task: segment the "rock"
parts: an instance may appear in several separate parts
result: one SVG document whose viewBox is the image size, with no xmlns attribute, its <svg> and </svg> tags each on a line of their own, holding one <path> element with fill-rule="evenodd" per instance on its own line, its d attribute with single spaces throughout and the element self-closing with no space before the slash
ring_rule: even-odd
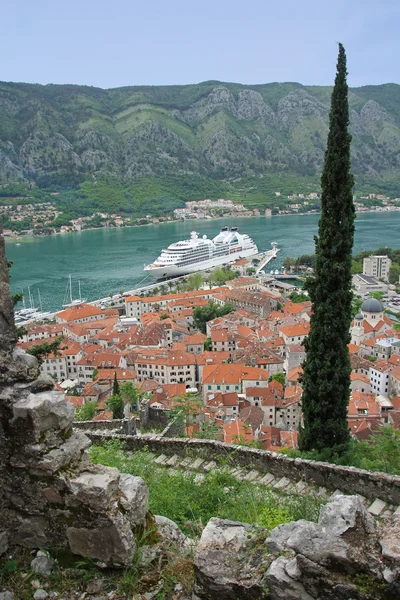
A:
<svg viewBox="0 0 400 600">
<path fill-rule="evenodd" d="M 28 518 L 22 519 L 20 525 L 14 533 L 13 541 L 18 544 L 27 548 L 35 548 L 46 547 L 48 543 L 46 532 L 47 522 L 45 518 L 40 516 L 33 516 Z"/>
<path fill-rule="evenodd" d="M 48 554 L 41 551 L 39 551 L 36 557 L 31 562 L 31 568 L 36 574 L 45 576 L 49 576 L 54 566 L 55 562 Z"/>
<path fill-rule="evenodd" d="M 0 556 L 6 552 L 8 548 L 8 537 L 7 532 L 3 531 L 0 534 Z"/>
<path fill-rule="evenodd" d="M 106 566 L 125 567 L 130 566 L 136 549 L 136 545 L 130 524 L 124 516 L 119 513 L 114 516 L 109 518 L 109 524 L 95 529 L 70 527 L 67 530 L 67 535 L 71 551 L 76 554 L 102 562 Z"/>
<path fill-rule="evenodd" d="M 111 505 L 115 498 L 119 483 L 120 474 L 117 469 L 100 465 L 90 465 L 87 470 L 83 471 L 78 477 L 70 480 L 70 488 L 75 500 L 96 510 L 100 511 L 106 509 Z"/>
<path fill-rule="evenodd" d="M 45 373 L 41 373 L 37 379 L 30 385 L 30 390 L 34 393 L 38 393 L 54 389 L 55 385 L 54 381 L 51 376 Z"/>
<path fill-rule="evenodd" d="M 242 523 L 212 518 L 203 531 L 201 538 L 194 555 L 195 575 L 194 593 L 198 598 L 206 600 L 217 598 L 221 600 L 234 600 L 238 598 L 248 600 L 261 600 L 267 597 L 262 581 L 265 569 L 269 564 L 270 560 L 265 550 L 264 541 L 266 530 Z"/>
<path fill-rule="evenodd" d="M 396 565 L 400 570 L 400 514 L 396 513 L 391 517 L 386 519 L 382 526 L 379 542 L 381 546 L 383 556 L 389 560 L 389 561 L 397 563 Z"/>
<path fill-rule="evenodd" d="M 48 597 L 48 593 L 43 589 L 37 589 L 33 596 L 34 600 L 46 600 Z"/>
<path fill-rule="evenodd" d="M 146 517 L 148 510 L 148 503 L 149 493 L 148 488 L 144 481 L 139 477 L 135 477 L 131 475 L 120 473 L 119 484 L 120 498 L 119 502 L 134 529 L 139 526 L 144 526 L 146 521 Z"/>
<path fill-rule="evenodd" d="M 161 516 L 155 516 L 155 520 L 158 532 L 161 537 L 163 547 L 169 550 L 170 549 L 178 552 L 183 555 L 189 555 L 193 548 L 194 548 L 195 542 L 183 534 L 177 524 L 165 517 Z"/>
<path fill-rule="evenodd" d="M 87 583 L 86 587 L 86 591 L 91 594 L 96 594 L 101 593 L 104 589 L 105 579 L 96 579 Z"/>
<path fill-rule="evenodd" d="M 300 582 L 293 579 L 287 574 L 286 570 L 290 562 L 292 562 L 283 557 L 279 557 L 277 560 L 273 561 L 266 573 L 265 577 L 265 581 L 271 595 L 271 600 L 315 600 L 312 596 L 308 594 L 304 587 Z"/>
<path fill-rule="evenodd" d="M 0 600 L 14 600 L 14 595 L 11 591 L 5 590 L 7 591 L 0 592 Z"/>
<path fill-rule="evenodd" d="M 378 558 L 375 523 L 357 496 L 338 495 L 329 503 L 322 507 L 318 524 L 302 520 L 282 525 L 272 530 L 269 537 L 266 541 L 266 545 L 269 550 L 276 553 L 291 549 L 317 564 L 329 569 L 335 570 L 339 568 L 350 573 L 360 570 L 372 570 L 379 571 L 380 565 Z"/>
<path fill-rule="evenodd" d="M 83 433 L 74 431 L 70 437 L 60 446 L 45 454 L 41 460 L 36 463 L 35 470 L 42 470 L 52 474 L 61 469 L 66 465 L 72 462 L 79 460 L 86 449 L 90 447 L 91 443 L 90 439 Z"/>
<path fill-rule="evenodd" d="M 36 394 L 29 394 L 29 396 L 18 401 L 13 406 L 13 421 L 20 420 L 28 422 L 22 426 L 33 430 L 35 435 L 35 441 L 39 442 L 41 432 L 51 429 L 58 429 L 65 430 L 71 425 L 74 415 L 74 406 L 66 400 L 63 393 L 56 391 L 49 391 Z"/>
<path fill-rule="evenodd" d="M 383 501 L 379 499 L 375 499 L 371 506 L 370 506 L 368 510 L 371 514 L 375 516 L 379 516 L 382 512 L 384 509 L 386 505 Z"/>
</svg>

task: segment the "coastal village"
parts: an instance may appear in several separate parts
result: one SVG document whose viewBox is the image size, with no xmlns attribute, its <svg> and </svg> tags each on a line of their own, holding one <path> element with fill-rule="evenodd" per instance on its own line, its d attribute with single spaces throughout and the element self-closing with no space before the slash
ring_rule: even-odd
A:
<svg viewBox="0 0 400 600">
<path fill-rule="evenodd" d="M 28 324 L 18 345 L 25 350 L 63 336 L 57 351 L 44 357 L 41 371 L 54 378 L 78 411 L 89 402 L 95 403 L 93 421 L 109 421 L 113 416 L 108 401 L 115 391 L 114 385 L 133 384 L 138 400 L 138 406 L 126 405 L 124 415 L 130 418 L 137 416 L 143 403 L 154 409 L 173 415 L 182 404 L 191 407 L 184 433 L 190 437 L 209 437 L 231 443 L 253 444 L 268 450 L 297 447 L 299 426 L 301 422 L 302 364 L 305 358 L 304 340 L 309 332 L 311 301 L 291 301 L 288 295 L 290 286 L 278 288 L 246 273 L 250 263 L 244 258 L 231 265 L 237 276 L 223 286 L 154 296 L 134 295 L 123 298 L 119 306 L 103 308 L 88 304 L 72 306 L 55 314 L 55 324 Z M 364 300 L 351 325 L 349 350 L 351 359 L 351 395 L 348 410 L 348 426 L 354 439 L 366 440 L 385 423 L 400 429 L 400 339 L 390 315 L 386 314 L 381 301 L 368 295 L 382 286 L 380 279 L 387 277 L 388 262 L 379 257 L 369 257 L 364 260 L 364 274 L 355 276 L 353 280 Z M 231 308 L 231 313 L 206 321 L 204 333 L 196 326 L 195 311 L 211 304 Z"/>
<path fill-rule="evenodd" d="M 184 207 L 175 209 L 172 214 L 156 217 L 148 214 L 141 218 L 134 218 L 125 214 L 118 214 L 98 211 L 88 216 L 81 216 L 71 219 L 65 219 L 55 203 L 49 202 L 0 205 L 0 217 L 4 224 L 3 235 L 9 238 L 30 235 L 40 236 L 44 235 L 63 234 L 97 228 L 108 227 L 136 226 L 186 220 L 198 220 L 224 218 L 273 216 L 278 215 L 314 213 L 319 211 L 320 194 L 314 192 L 307 194 L 299 193 L 283 197 L 280 192 L 275 192 L 275 202 L 265 209 L 257 208 L 250 209 L 241 204 L 228 199 L 220 199 L 216 200 L 206 199 L 186 202 Z M 384 212 L 400 210 L 400 198 L 390 198 L 382 194 L 371 193 L 354 199 L 355 208 L 357 212 L 375 211 Z"/>
</svg>

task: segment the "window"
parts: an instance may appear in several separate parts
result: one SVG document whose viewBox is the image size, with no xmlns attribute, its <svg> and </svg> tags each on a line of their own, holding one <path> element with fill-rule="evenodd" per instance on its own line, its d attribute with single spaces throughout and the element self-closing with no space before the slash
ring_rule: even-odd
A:
<svg viewBox="0 0 400 600">
<path fill-rule="evenodd" d="M 220 390 L 221 388 L 221 386 L 219 385 L 217 385 L 217 390 Z"/>
<path fill-rule="evenodd" d="M 208 390 L 211 390 L 212 388 L 212 386 L 210 385 L 208 385 Z"/>
</svg>

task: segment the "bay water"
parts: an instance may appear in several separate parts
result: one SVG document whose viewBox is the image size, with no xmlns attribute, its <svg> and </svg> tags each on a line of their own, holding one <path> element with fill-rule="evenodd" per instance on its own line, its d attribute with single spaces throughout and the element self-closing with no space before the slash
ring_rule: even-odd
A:
<svg viewBox="0 0 400 600">
<path fill-rule="evenodd" d="M 279 269 L 285 256 L 297 256 L 314 252 L 314 237 L 317 233 L 319 214 L 279 216 L 178 222 L 137 227 L 108 228 L 43 237 L 20 238 L 17 246 L 15 240 L 7 241 L 6 248 L 8 259 L 13 261 L 11 272 L 11 288 L 13 293 L 24 291 L 26 298 L 29 285 L 36 307 L 38 303 L 38 289 L 42 300 L 43 310 L 59 310 L 64 301 L 70 273 L 73 285 L 73 298 L 78 298 L 78 281 L 81 282 L 82 296 L 91 301 L 154 281 L 143 272 L 143 266 L 156 260 L 162 249 L 172 243 L 189 237 L 192 230 L 198 231 L 200 235 L 215 236 L 223 225 L 238 226 L 240 232 L 248 234 L 256 243 L 260 251 L 270 250 L 272 241 L 276 241 L 280 250 L 277 259 L 265 268 Z M 374 212 L 357 214 L 354 252 L 388 246 L 393 248 L 400 247 L 400 212 Z"/>
</svg>

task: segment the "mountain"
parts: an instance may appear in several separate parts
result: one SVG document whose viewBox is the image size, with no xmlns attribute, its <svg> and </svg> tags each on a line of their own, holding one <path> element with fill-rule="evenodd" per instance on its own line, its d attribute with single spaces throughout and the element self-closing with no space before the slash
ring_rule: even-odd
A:
<svg viewBox="0 0 400 600">
<path fill-rule="evenodd" d="M 318 177 L 322 167 L 327 133 L 331 88 L 301 85 L 297 83 L 274 83 L 259 85 L 246 85 L 210 81 L 199 84 L 179 86 L 137 86 L 105 90 L 92 87 L 69 85 L 44 85 L 17 83 L 0 83 L 0 184 L 34 180 L 41 186 L 111 177 L 120 182 L 129 182 L 144 177 L 152 179 L 186 175 L 192 177 L 229 181 L 281 174 L 296 176 Z M 349 95 L 351 113 L 352 149 L 352 168 L 355 175 L 372 180 L 400 181 L 400 86 L 393 84 L 352 88 Z"/>
</svg>

